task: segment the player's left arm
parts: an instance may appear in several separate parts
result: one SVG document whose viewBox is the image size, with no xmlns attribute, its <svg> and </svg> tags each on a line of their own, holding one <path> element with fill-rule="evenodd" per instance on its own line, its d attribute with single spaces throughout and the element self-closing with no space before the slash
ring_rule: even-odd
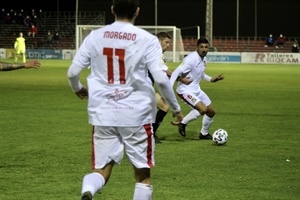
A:
<svg viewBox="0 0 300 200">
<path fill-rule="evenodd" d="M 192 81 L 192 79 L 191 78 L 186 76 L 187 77 L 178 77 L 176 81 L 179 81 L 186 85 L 189 85 Z"/>
<path fill-rule="evenodd" d="M 213 82 L 217 82 L 224 79 L 224 75 L 222 74 L 219 75 L 212 78 L 211 79 L 210 81 Z"/>
<path fill-rule="evenodd" d="M 204 73 L 203 74 L 202 78 L 207 81 L 210 82 L 216 82 L 224 79 L 224 75 L 223 74 L 217 75 L 219 76 L 212 77 Z"/>
<path fill-rule="evenodd" d="M 182 77 L 178 76 L 176 80 L 178 82 L 179 81 L 187 85 L 191 83 L 193 81 L 189 78 L 191 77 Z M 172 74 L 172 71 L 168 69 L 166 72 L 167 76 L 170 78 Z"/>
<path fill-rule="evenodd" d="M 180 77 L 180 76 L 175 80 L 178 81 L 179 81 L 187 85 L 191 83 L 193 81 L 189 78 L 191 77 Z M 169 69 L 165 70 L 166 73 L 169 78 L 171 77 L 172 73 L 173 72 Z"/>
</svg>

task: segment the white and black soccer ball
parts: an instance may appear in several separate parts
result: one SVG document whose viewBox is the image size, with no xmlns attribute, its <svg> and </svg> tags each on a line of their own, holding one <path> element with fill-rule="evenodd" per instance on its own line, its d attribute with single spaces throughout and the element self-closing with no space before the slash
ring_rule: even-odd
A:
<svg viewBox="0 0 300 200">
<path fill-rule="evenodd" d="M 228 134 L 226 130 L 220 128 L 220 129 L 217 130 L 213 133 L 212 138 L 213 142 L 218 145 L 223 145 L 227 142 L 229 137 L 228 138 Z"/>
</svg>

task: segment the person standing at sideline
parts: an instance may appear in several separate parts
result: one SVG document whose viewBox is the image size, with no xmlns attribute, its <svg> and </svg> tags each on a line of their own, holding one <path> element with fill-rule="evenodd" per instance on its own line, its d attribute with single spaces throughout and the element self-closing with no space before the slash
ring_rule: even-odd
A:
<svg viewBox="0 0 300 200">
<path fill-rule="evenodd" d="M 22 60 L 24 64 L 26 61 L 26 57 L 25 50 L 26 52 L 25 37 L 24 39 L 23 34 L 21 31 L 19 34 L 19 37 L 17 37 L 15 43 L 14 42 L 15 54 L 15 60 L 13 61 L 17 62 L 18 61 L 18 57 L 21 55 L 22 56 Z"/>
<path fill-rule="evenodd" d="M 156 132 L 158 128 L 162 122 L 164 118 L 168 112 L 170 107 L 161 95 L 157 92 L 156 93 L 156 101 L 158 110 L 157 111 L 156 116 L 155 123 L 152 124 L 155 141 L 155 143 L 159 144 L 162 143 L 158 137 Z M 165 52 L 168 48 L 170 44 L 171 36 L 166 32 L 160 32 L 155 35 L 157 36 L 159 40 L 163 51 L 161 57 L 163 69 L 168 77 L 170 77 L 172 73 L 172 72 L 165 63 L 165 59 L 164 54 Z M 180 79 L 180 81 L 185 83 L 188 84 L 189 84 L 189 80 L 185 78 Z M 153 84 L 155 83 L 153 82 L 152 82 Z"/>
<path fill-rule="evenodd" d="M 0 71 L 10 71 L 20 69 L 28 69 L 33 68 L 37 69 L 40 68 L 41 63 L 39 62 L 41 61 L 35 60 L 31 60 L 21 64 L 17 63 L 12 63 L 0 62 Z"/>
<path fill-rule="evenodd" d="M 162 69 L 161 55 L 162 49 L 156 36 L 134 25 L 135 20 L 140 11 L 139 0 L 113 0 L 111 10 L 115 17 L 115 22 L 93 31 L 86 37 L 77 52 L 67 73 L 70 86 L 77 96 L 82 99 L 88 99 L 89 124 L 93 125 L 92 150 L 92 172 L 85 175 L 82 182 L 81 200 L 92 200 L 97 192 L 107 184 L 112 172 L 113 166 L 121 163 L 125 151 L 127 156 L 133 167 L 134 176 L 136 181 L 133 196 L 133 200 L 151 200 L 153 191 L 151 180 L 151 169 L 155 164 L 154 154 L 155 146 L 151 123 L 154 123 L 156 102 L 154 88 L 148 80 L 148 69 L 152 75 L 158 89 L 175 113 L 178 121 L 183 119 L 179 105 L 169 80 Z M 90 66 L 91 70 L 90 74 L 87 78 L 88 87 L 83 86 L 80 82 L 81 71 Z"/>
<path fill-rule="evenodd" d="M 201 115 L 203 116 L 202 122 L 202 126 L 201 130 L 199 134 L 199 139 L 205 139 L 209 140 L 213 138 L 209 133 L 209 129 L 212 123 L 215 112 L 210 99 L 206 93 L 201 89 L 200 85 L 200 81 L 203 79 L 210 82 L 216 82 L 224 79 L 224 76 L 221 74 L 215 77 L 208 76 L 205 72 L 207 61 L 206 54 L 207 56 L 209 45 L 208 39 L 202 37 L 197 40 L 197 50 L 188 54 L 183 60 L 183 61 L 173 72 L 170 79 L 172 86 L 178 77 L 188 77 L 192 82 L 188 85 L 183 83 L 179 81 L 177 85 L 176 91 L 179 97 L 187 104 L 191 106 L 192 110 L 185 116 L 181 122 L 173 122 L 174 125 L 178 125 L 178 130 L 180 134 L 184 137 L 186 136 L 186 127 L 188 123 L 196 119 Z"/>
</svg>

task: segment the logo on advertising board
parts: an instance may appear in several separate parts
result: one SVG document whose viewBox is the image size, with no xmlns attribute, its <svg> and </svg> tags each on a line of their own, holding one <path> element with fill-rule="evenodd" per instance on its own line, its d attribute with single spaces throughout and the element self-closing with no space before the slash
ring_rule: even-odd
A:
<svg viewBox="0 0 300 200">
<path fill-rule="evenodd" d="M 236 52 L 211 52 L 207 55 L 207 60 L 210 62 L 229 63 L 240 63 L 241 61 L 241 54 Z"/>
<path fill-rule="evenodd" d="M 62 59 L 68 60 L 72 60 L 75 55 L 76 51 L 77 50 L 67 49 L 63 49 L 62 52 Z"/>
<path fill-rule="evenodd" d="M 39 59 L 62 59 L 62 55 L 61 50 L 50 50 L 44 49 L 46 50 L 42 49 L 29 49 L 26 51 L 28 59 L 34 59 L 32 58 Z"/>
<path fill-rule="evenodd" d="M 255 62 L 259 62 L 274 63 L 299 63 L 299 59 L 295 56 L 295 58 L 292 53 L 288 54 L 290 53 L 257 53 L 255 58 Z"/>
<path fill-rule="evenodd" d="M 294 53 L 242 53 L 242 63 L 255 63 L 274 64 L 299 64 L 300 62 L 300 54 Z"/>
<path fill-rule="evenodd" d="M 0 52 L 0 58 L 2 59 L 6 59 L 6 49 L 2 49 L 1 47 Z"/>
</svg>

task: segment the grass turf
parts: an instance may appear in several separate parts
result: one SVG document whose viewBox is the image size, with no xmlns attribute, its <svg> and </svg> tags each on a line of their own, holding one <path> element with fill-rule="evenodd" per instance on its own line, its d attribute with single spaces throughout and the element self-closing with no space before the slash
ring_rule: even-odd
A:
<svg viewBox="0 0 300 200">
<path fill-rule="evenodd" d="M 154 190 L 154 199 L 191 200 L 199 199 L 208 200 L 220 199 L 225 200 L 242 199 L 265 200 L 295 200 L 300 198 L 300 148 L 299 144 L 300 124 L 300 67 L 295 65 L 274 65 L 220 64 L 208 63 L 206 73 L 213 76 L 223 72 L 225 79 L 217 83 L 202 82 L 201 86 L 210 97 L 217 113 L 211 128 L 211 133 L 217 128 L 224 128 L 229 133 L 229 142 L 223 146 L 216 146 L 210 141 L 198 141 L 198 134 L 201 127 L 201 117 L 187 125 L 187 138 L 182 138 L 175 127 L 169 124 L 172 118 L 169 112 L 157 133 L 163 143 L 156 145 L 156 165 L 152 171 Z M 66 76 L 67 68 L 71 62 L 60 60 L 42 60 L 42 67 L 38 70 L 18 70 L 7 72 L 0 72 L 0 144 L 1 148 L 0 167 L 0 199 L 25 199 L 38 200 L 43 199 L 52 200 L 59 199 L 70 200 L 79 199 L 82 177 L 90 171 L 90 151 L 91 127 L 88 123 L 86 108 L 87 102 L 76 97 L 70 89 Z M 125 157 L 122 165 L 115 167 L 108 185 L 94 199 L 119 200 L 132 199 L 134 184 L 132 168 Z M 181 104 L 184 115 L 190 111 L 188 106 Z M 81 77 L 83 83 L 89 71 L 85 70 Z M 174 69 L 178 63 L 169 63 L 170 68 Z"/>
</svg>

